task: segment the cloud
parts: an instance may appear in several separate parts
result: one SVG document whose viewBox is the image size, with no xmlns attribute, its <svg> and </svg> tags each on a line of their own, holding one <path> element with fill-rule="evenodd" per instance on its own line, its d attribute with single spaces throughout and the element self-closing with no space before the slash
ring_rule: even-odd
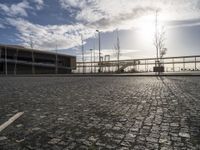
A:
<svg viewBox="0 0 200 150">
<path fill-rule="evenodd" d="M 200 22 L 195 22 L 197 23 L 190 23 L 186 24 L 174 25 L 169 28 L 174 28 L 187 27 L 200 26 Z"/>
<path fill-rule="evenodd" d="M 189 19 L 191 20 L 186 20 L 174 21 L 168 22 L 169 26 L 167 27 L 171 28 L 174 28 L 187 27 L 200 26 L 200 19 Z"/>
<path fill-rule="evenodd" d="M 88 4 L 86 3 L 90 3 L 84 0 L 59 0 L 60 3 L 63 8 L 68 8 L 72 7 L 77 8 L 83 8 Z"/>
<path fill-rule="evenodd" d="M 42 9 L 44 5 L 44 1 L 42 0 L 35 0 L 33 1 L 36 5 L 36 9 L 39 10 L 41 10 Z"/>
<path fill-rule="evenodd" d="M 81 34 L 83 34 L 85 40 L 94 36 L 94 30 L 89 28 L 86 28 L 83 24 L 67 25 L 52 25 L 44 26 L 36 24 L 34 24 L 26 20 L 20 18 L 16 19 L 11 18 L 7 18 L 7 23 L 12 26 L 16 27 L 16 29 L 20 32 L 16 34 L 21 41 L 24 46 L 29 47 L 30 47 L 30 40 L 32 37 L 34 48 L 36 48 L 44 50 L 54 50 L 54 52 L 56 48 L 56 44 L 58 46 L 59 52 L 65 52 L 65 49 L 70 49 L 74 51 L 73 54 L 76 54 L 78 58 L 81 57 L 80 49 L 81 41 Z M 112 49 L 102 49 L 101 51 L 102 55 L 110 55 L 111 59 L 111 60 L 116 58 L 114 48 Z M 126 59 L 134 53 L 136 52 L 136 50 L 132 50 L 124 49 L 120 52 L 122 53 L 121 58 Z M 86 59 L 89 60 L 90 58 L 90 51 L 86 50 L 85 53 Z M 96 56 L 98 56 L 98 50 L 95 50 Z"/>
<path fill-rule="evenodd" d="M 28 16 L 27 9 L 31 9 L 31 6 L 29 4 L 29 2 L 28 2 L 25 0 L 21 2 L 16 4 L 11 4 L 13 5 L 8 6 L 5 4 L 0 4 L 0 10 L 2 10 L 6 15 L 11 16 Z"/>
<path fill-rule="evenodd" d="M 0 3 L 0 10 L 1 10 L 5 13 L 3 14 L 11 17 L 21 16 L 19 17 L 27 17 L 28 15 L 28 10 L 32 10 L 31 9 L 33 10 L 35 6 L 36 9 L 38 10 L 41 10 L 42 9 L 44 5 L 44 1 L 42 0 L 38 0 L 30 1 L 32 0 L 26 1 L 28 0 L 23 0 L 23 1 L 18 3 L 9 5 L 3 4 Z M 30 4 L 32 1 L 34 4 L 34 7 Z"/>
<path fill-rule="evenodd" d="M 99 29 L 103 32 L 109 32 L 114 31 L 117 27 L 119 30 L 126 29 L 138 28 L 140 19 L 146 16 L 151 15 L 154 19 L 155 10 L 160 9 L 159 18 L 165 21 L 174 21 L 181 20 L 194 19 L 200 17 L 200 0 L 155 0 L 58 0 L 61 7 L 61 11 L 69 13 L 70 12 L 72 14 L 67 14 L 68 16 L 73 17 L 75 23 L 72 25 L 62 24 L 64 25 L 44 25 L 34 24 L 24 19 L 18 17 L 27 17 L 30 9 L 35 11 L 35 9 L 39 10 L 43 9 L 46 1 L 42 0 L 23 0 L 22 2 L 15 4 L 8 5 L 4 4 L 0 4 L 0 8 L 9 18 L 5 19 L 8 24 L 16 28 L 19 32 L 17 35 L 21 41 L 25 46 L 29 46 L 30 40 L 30 34 L 32 34 L 35 48 L 46 49 L 55 49 L 57 44 L 59 49 L 75 48 L 80 45 L 81 41 L 80 34 L 83 34 L 85 39 L 93 37 L 96 29 Z M 195 25 L 199 25 L 199 23 L 195 22 L 185 24 L 185 26 Z M 4 28 L 3 23 L 0 28 Z M 183 24 L 179 24 L 179 26 L 183 26 Z M 15 19 L 11 17 L 15 17 L 18 19 Z"/>
<path fill-rule="evenodd" d="M 70 25 L 50 25 L 44 26 L 36 24 L 32 24 L 32 23 L 26 20 L 22 19 L 17 19 L 7 18 L 7 23 L 15 27 L 19 32 L 17 35 L 21 40 L 25 46 L 29 46 L 30 40 L 30 36 L 32 36 L 34 47 L 37 48 L 49 50 L 51 49 L 51 50 L 56 48 L 56 44 L 58 47 L 58 49 L 66 49 L 71 48 L 77 46 L 79 46 L 81 42 L 80 34 L 83 34 L 85 39 L 86 39 L 94 35 L 94 33 L 90 29 L 86 29 L 84 25 L 80 24 Z"/>
<path fill-rule="evenodd" d="M 187 19 L 196 18 L 200 17 L 200 10 L 199 8 L 200 4 L 200 0 L 167 0 L 169 1 L 163 0 L 124 0 L 59 0 L 60 4 L 63 9 L 72 9 L 76 20 L 82 22 L 83 22 L 89 26 L 95 28 L 93 27 L 99 28 L 105 31 L 111 31 L 117 28 L 122 29 L 129 29 L 133 27 L 138 18 L 151 14 L 151 15 L 155 15 L 155 10 L 160 9 L 160 19 L 165 21 L 176 20 L 182 20 Z"/>
<path fill-rule="evenodd" d="M 110 17 L 106 18 L 106 17 L 100 19 L 100 20 L 93 22 L 92 22 L 88 25 L 93 26 L 99 28 L 106 28 L 108 30 L 113 30 L 117 28 L 124 29 L 129 29 L 134 26 L 135 19 L 138 19 L 142 14 L 146 14 L 148 12 L 154 12 L 155 10 L 155 9 L 148 7 L 144 8 L 140 7 L 142 8 L 137 8 L 131 9 L 133 10 L 128 13 L 123 13 L 123 12 L 117 16 Z"/>
</svg>

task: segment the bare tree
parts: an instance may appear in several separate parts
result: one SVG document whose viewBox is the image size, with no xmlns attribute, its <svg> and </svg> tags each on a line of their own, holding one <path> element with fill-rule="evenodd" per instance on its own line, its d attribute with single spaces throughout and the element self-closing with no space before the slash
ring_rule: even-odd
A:
<svg viewBox="0 0 200 150">
<path fill-rule="evenodd" d="M 158 23 L 158 10 L 156 10 L 156 14 L 155 27 L 155 32 L 154 45 L 156 49 L 156 53 L 157 59 L 156 57 L 157 61 L 156 59 L 157 64 L 155 64 L 159 66 L 161 65 L 160 63 L 160 59 L 162 59 L 165 54 L 166 54 L 167 50 L 165 47 L 166 35 L 165 28 L 163 25 L 160 29 Z"/>
<path fill-rule="evenodd" d="M 163 48 L 160 52 L 160 58 L 162 59 L 165 54 L 166 56 L 167 48 Z"/>
<path fill-rule="evenodd" d="M 114 46 L 117 58 L 117 72 L 120 72 L 120 57 L 121 53 L 120 44 L 119 36 L 118 29 L 116 29 L 117 38 L 117 42 L 115 46 L 114 44 Z"/>
</svg>

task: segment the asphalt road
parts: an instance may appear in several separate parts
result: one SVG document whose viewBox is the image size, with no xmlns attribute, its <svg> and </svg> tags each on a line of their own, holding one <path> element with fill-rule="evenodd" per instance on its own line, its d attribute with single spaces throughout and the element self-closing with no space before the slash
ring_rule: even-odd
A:
<svg viewBox="0 0 200 150">
<path fill-rule="evenodd" d="M 18 112 L 25 112 L 22 116 L 4 130 L 0 132 L 0 150 L 30 150 L 35 149 L 39 150 L 82 149 L 119 149 L 123 150 L 130 149 L 140 150 L 149 149 L 173 150 L 200 149 L 200 77 L 122 77 L 117 77 L 4 77 L 0 78 L 0 125 L 7 121 L 7 120 Z"/>
</svg>

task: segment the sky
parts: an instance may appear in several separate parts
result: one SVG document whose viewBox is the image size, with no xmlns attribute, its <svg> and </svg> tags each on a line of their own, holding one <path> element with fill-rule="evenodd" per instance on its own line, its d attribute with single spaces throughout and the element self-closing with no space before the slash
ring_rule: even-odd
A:
<svg viewBox="0 0 200 150">
<path fill-rule="evenodd" d="M 49 51 L 55 51 L 57 47 L 58 52 L 72 55 L 76 55 L 79 61 L 81 58 L 81 36 L 83 36 L 85 59 L 89 61 L 90 59 L 90 49 L 93 49 L 93 52 L 98 60 L 98 34 L 96 30 L 100 30 L 101 42 L 101 56 L 110 55 L 112 60 L 116 59 L 116 52 L 115 47 L 117 40 L 117 29 L 119 34 L 121 52 L 120 59 L 129 59 L 155 57 L 156 55 L 156 50 L 154 44 L 156 10 L 158 13 L 158 26 L 163 29 L 165 42 L 164 47 L 167 48 L 167 52 L 166 56 L 173 56 L 196 55 L 200 54 L 200 0 L 0 0 L 0 44 L 7 44 L 22 45 L 29 48 L 32 40 L 34 48 Z"/>
</svg>

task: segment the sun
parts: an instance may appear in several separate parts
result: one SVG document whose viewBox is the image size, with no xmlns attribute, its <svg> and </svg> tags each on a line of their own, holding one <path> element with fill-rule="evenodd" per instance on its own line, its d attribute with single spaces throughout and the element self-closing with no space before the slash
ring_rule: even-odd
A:
<svg viewBox="0 0 200 150">
<path fill-rule="evenodd" d="M 164 26 L 164 21 L 160 19 L 162 17 L 158 18 L 157 19 L 157 26 L 156 23 L 156 15 L 152 14 L 151 15 L 147 15 L 142 17 L 139 19 L 138 20 L 137 25 L 139 38 L 140 37 L 144 39 L 151 39 L 155 37 L 156 31 L 159 32 L 161 31 Z M 163 15 L 162 18 L 163 20 Z"/>
<path fill-rule="evenodd" d="M 155 16 L 151 15 L 152 16 L 145 16 L 139 19 L 138 22 L 138 33 L 140 37 L 145 38 L 149 38 L 153 39 L 152 38 L 155 34 L 155 27 L 156 29 L 155 22 Z"/>
<path fill-rule="evenodd" d="M 150 38 L 155 35 L 155 25 L 153 23 L 149 22 L 144 22 L 146 23 L 141 24 L 139 31 L 139 33 L 140 33 L 142 37 L 146 38 Z"/>
</svg>

